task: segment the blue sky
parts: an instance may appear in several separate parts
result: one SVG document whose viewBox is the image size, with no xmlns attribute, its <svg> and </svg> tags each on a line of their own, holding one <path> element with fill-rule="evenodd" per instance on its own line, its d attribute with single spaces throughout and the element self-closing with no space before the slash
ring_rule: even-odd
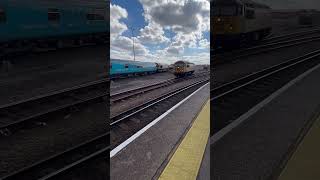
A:
<svg viewBox="0 0 320 180">
<path fill-rule="evenodd" d="M 119 0 L 112 0 L 110 5 L 111 33 L 111 58 L 132 60 L 133 56 L 132 43 L 134 38 L 135 46 L 136 60 L 145 61 L 161 62 L 170 64 L 178 60 L 187 60 L 199 64 L 209 64 L 210 60 L 209 48 L 210 44 L 210 12 L 208 0 Z M 131 28 L 134 28 L 134 37 L 132 37 Z"/>
</svg>

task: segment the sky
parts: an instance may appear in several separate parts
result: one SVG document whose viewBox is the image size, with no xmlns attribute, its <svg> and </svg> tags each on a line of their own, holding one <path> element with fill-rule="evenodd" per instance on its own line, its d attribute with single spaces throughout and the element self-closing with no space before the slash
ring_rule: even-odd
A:
<svg viewBox="0 0 320 180">
<path fill-rule="evenodd" d="M 198 64 L 210 64 L 210 7 L 209 0 L 111 0 L 110 9 L 110 48 L 111 58 L 118 59 L 133 60 L 133 40 L 134 40 L 136 59 L 140 61 L 157 62 L 171 64 L 178 60 L 184 60 Z"/>
</svg>

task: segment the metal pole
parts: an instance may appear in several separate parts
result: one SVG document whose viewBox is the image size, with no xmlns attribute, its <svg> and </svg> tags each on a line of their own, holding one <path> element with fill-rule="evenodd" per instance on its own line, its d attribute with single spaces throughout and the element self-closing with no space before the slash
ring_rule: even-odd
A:
<svg viewBox="0 0 320 180">
<path fill-rule="evenodd" d="M 134 62 L 135 60 L 135 52 L 134 39 L 134 32 L 133 34 L 134 29 L 132 28 L 130 28 L 132 33 L 133 46 L 133 50 Z"/>
</svg>

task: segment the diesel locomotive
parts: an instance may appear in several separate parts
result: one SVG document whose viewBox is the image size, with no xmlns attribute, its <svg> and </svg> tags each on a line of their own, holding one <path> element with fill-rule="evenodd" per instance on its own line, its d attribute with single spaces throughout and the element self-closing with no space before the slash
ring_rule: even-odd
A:
<svg viewBox="0 0 320 180">
<path fill-rule="evenodd" d="M 195 64 L 191 63 L 187 61 L 178 61 L 174 63 L 174 75 L 177 77 L 182 77 L 186 76 L 191 75 L 194 73 L 195 69 Z"/>
<path fill-rule="evenodd" d="M 260 40 L 270 34 L 272 29 L 272 15 L 271 8 L 268 6 L 263 4 L 257 3 L 251 0 L 213 0 L 211 4 L 211 8 L 213 8 L 213 15 L 211 20 L 212 38 L 211 42 L 213 43 L 213 48 L 226 47 L 230 47 L 239 46 L 244 43 L 253 42 Z"/>
<path fill-rule="evenodd" d="M 108 24 L 107 7 L 109 6 L 108 1 L 96 0 L 15 0 L 1 0 L 0 5 L 0 51 L 6 48 L 15 49 L 30 47 L 41 47 L 54 46 L 58 48 L 65 44 L 73 44 L 104 43 L 108 40 Z"/>
</svg>

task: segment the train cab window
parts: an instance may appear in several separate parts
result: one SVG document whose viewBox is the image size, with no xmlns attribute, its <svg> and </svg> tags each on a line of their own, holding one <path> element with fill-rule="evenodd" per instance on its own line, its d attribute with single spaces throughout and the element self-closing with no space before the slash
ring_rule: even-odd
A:
<svg viewBox="0 0 320 180">
<path fill-rule="evenodd" d="M 220 8 L 218 7 L 213 7 L 213 11 L 212 9 L 213 13 L 214 16 L 219 16 L 220 14 Z"/>
<path fill-rule="evenodd" d="M 245 12 L 245 17 L 248 19 L 254 19 L 255 17 L 255 12 L 256 11 L 252 10 L 247 9 Z"/>
<path fill-rule="evenodd" d="M 58 9 L 53 8 L 49 8 L 48 11 L 48 20 L 51 24 L 52 23 L 56 24 L 60 22 L 60 13 Z"/>
<path fill-rule="evenodd" d="M 218 7 L 214 7 L 213 9 L 213 12 L 214 16 L 236 16 L 238 14 L 237 11 L 238 10 L 236 6 L 222 6 Z"/>
<path fill-rule="evenodd" d="M 189 65 L 186 66 L 189 67 Z"/>
<path fill-rule="evenodd" d="M 6 14 L 4 10 L 0 8 L 0 25 L 2 23 L 6 23 Z"/>
<path fill-rule="evenodd" d="M 125 64 L 125 68 L 129 68 L 129 65 L 127 64 Z"/>
</svg>

